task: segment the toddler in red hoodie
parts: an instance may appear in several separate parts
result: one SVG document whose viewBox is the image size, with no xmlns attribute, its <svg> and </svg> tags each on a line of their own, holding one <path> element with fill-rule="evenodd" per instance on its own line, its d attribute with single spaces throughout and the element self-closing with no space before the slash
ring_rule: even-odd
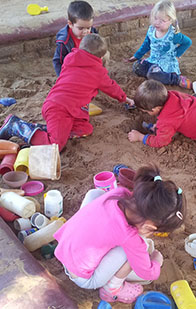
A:
<svg viewBox="0 0 196 309">
<path fill-rule="evenodd" d="M 152 134 L 147 134 L 145 135 L 136 130 L 132 130 L 132 131 L 128 133 L 128 139 L 132 142 L 140 141 L 144 144 L 153 147 L 162 147 L 168 145 L 172 140 L 172 138 L 176 132 L 182 133 L 185 136 L 194 140 L 196 139 L 196 128 L 195 124 L 196 114 L 196 98 L 189 94 L 176 91 L 167 91 L 166 87 L 161 83 L 157 81 L 153 80 L 147 80 L 140 85 L 136 91 L 134 99 L 135 105 L 143 111 L 147 113 L 152 116 L 157 116 L 157 121 L 155 125 L 150 125 Z"/>
<path fill-rule="evenodd" d="M 109 77 L 108 72 L 103 65 L 102 60 L 107 51 L 106 41 L 97 34 L 87 34 L 82 40 L 80 44 L 80 48 L 74 48 L 65 58 L 60 75 L 55 84 L 50 91 L 42 107 L 42 115 L 46 122 L 47 127 L 39 124 L 28 123 L 14 115 L 9 115 L 0 129 L 0 139 L 8 139 L 13 136 L 17 136 L 29 144 L 34 145 L 58 144 L 60 152 L 67 143 L 68 138 L 86 136 L 92 134 L 93 130 L 93 126 L 89 123 L 88 105 L 91 101 L 93 97 L 97 96 L 99 90 L 116 99 L 120 102 L 127 102 L 130 106 L 134 104 L 133 100 L 129 99 L 117 83 Z"/>
</svg>

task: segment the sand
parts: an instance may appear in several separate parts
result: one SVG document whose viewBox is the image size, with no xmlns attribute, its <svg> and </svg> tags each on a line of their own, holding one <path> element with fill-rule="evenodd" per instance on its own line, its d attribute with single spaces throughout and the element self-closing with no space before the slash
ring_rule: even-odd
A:
<svg viewBox="0 0 196 309">
<path fill-rule="evenodd" d="M 188 206 L 188 214 L 185 227 L 173 232 L 167 238 L 153 237 L 156 246 L 162 253 L 164 257 L 164 264 L 160 278 L 144 289 L 153 290 L 169 293 L 170 284 L 174 281 L 180 279 L 187 279 L 194 293 L 196 291 L 195 272 L 193 266 L 193 258 L 184 251 L 184 239 L 191 233 L 195 232 L 196 211 L 195 204 L 196 173 L 195 164 L 196 142 L 176 133 L 171 144 L 160 149 L 154 149 L 139 143 L 130 143 L 126 134 L 132 129 L 138 127 L 142 120 L 149 120 L 147 116 L 138 111 L 127 111 L 116 101 L 100 93 L 93 102 L 103 109 L 103 113 L 98 116 L 91 117 L 91 122 L 95 128 L 92 136 L 82 139 L 68 141 L 66 148 L 61 154 L 62 175 L 59 181 L 44 181 L 45 192 L 51 189 L 59 189 L 64 197 L 64 216 L 67 220 L 77 211 L 86 192 L 93 187 L 93 176 L 97 173 L 104 170 L 112 171 L 115 164 L 121 163 L 135 169 L 150 162 L 155 163 L 160 167 L 163 179 L 173 179 L 186 195 Z M 0 106 L 1 118 L 1 125 L 7 115 L 12 113 L 28 121 L 44 123 L 41 116 L 41 106 L 46 96 L 56 79 L 52 64 L 53 50 L 41 53 L 33 53 L 23 58 L 7 59 L 1 59 L 0 66 L 0 97 L 16 97 L 17 103 L 9 107 Z M 82 290 L 75 285 L 65 276 L 62 265 L 54 258 L 50 260 L 44 260 L 38 249 L 34 255 L 57 279 L 64 288 L 67 294 L 77 302 L 79 309 L 97 308 L 99 302 L 98 291 Z M 145 79 L 136 77 L 131 71 L 131 65 L 123 63 L 122 58 L 131 55 L 130 48 L 127 44 L 123 49 L 111 49 L 111 60 L 108 68 L 111 77 L 117 81 L 126 92 L 128 96 L 133 97 L 136 87 Z M 196 56 L 194 51 L 196 47 L 196 30 L 187 33 L 193 40 L 193 45 L 180 60 L 181 72 L 193 79 L 195 78 Z M 130 305 L 115 303 L 112 308 L 131 308 Z M 43 210 L 43 193 L 35 197 L 40 201 Z M 168 88 L 180 90 L 177 86 Z M 135 51 L 138 47 L 134 45 Z"/>
</svg>

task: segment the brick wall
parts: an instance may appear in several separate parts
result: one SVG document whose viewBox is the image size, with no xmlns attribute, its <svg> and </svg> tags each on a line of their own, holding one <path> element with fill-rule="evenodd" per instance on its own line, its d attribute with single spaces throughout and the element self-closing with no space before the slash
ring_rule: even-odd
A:
<svg viewBox="0 0 196 309">
<path fill-rule="evenodd" d="M 149 16 L 141 16 L 136 19 L 132 19 L 111 24 L 103 25 L 97 27 L 100 35 L 106 38 L 108 45 L 110 51 L 114 47 L 119 48 L 130 43 L 134 44 L 136 47 L 144 38 L 149 25 Z M 46 37 L 46 38 L 30 40 L 22 41 L 8 46 L 0 46 L 0 59 L 10 57 L 14 57 L 21 56 L 21 54 L 28 54 L 35 51 L 39 53 L 48 53 L 52 55 L 55 49 L 55 36 Z M 180 29 L 196 28 L 196 9 L 189 9 L 191 10 L 177 11 L 178 18 Z"/>
</svg>

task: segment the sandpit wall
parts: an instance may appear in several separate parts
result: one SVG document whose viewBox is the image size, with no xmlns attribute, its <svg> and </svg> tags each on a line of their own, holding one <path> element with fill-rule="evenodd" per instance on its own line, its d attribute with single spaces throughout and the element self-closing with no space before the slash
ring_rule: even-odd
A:
<svg viewBox="0 0 196 309">
<path fill-rule="evenodd" d="M 100 35 L 106 38 L 108 45 L 109 50 L 116 47 L 120 48 L 124 45 L 130 43 L 130 44 L 134 42 L 134 46 L 137 45 L 137 41 L 139 41 L 144 38 L 149 25 L 149 17 L 151 8 L 149 6 L 149 12 L 144 15 L 139 16 L 136 13 L 136 19 L 132 15 L 130 19 L 123 18 L 122 14 L 122 21 L 119 17 L 116 22 L 116 20 L 111 18 L 111 24 L 108 20 L 104 23 L 101 19 L 98 18 L 96 23 L 96 17 L 95 20 L 95 25 L 98 30 Z M 47 30 L 46 32 L 47 36 L 46 37 L 36 38 L 31 39 L 31 35 L 20 41 L 20 36 L 17 44 L 13 39 L 13 42 L 6 41 L 6 40 L 0 43 L 0 59 L 3 61 L 4 58 L 12 57 L 11 58 L 27 54 L 36 52 L 40 53 L 47 52 L 52 54 L 55 49 L 55 34 L 49 35 Z M 196 7 L 192 7 L 190 8 L 177 11 L 179 25 L 181 29 L 196 28 Z M 59 29 L 65 25 L 63 24 L 57 28 Z M 52 32 L 50 33 L 54 32 L 54 28 Z"/>
</svg>

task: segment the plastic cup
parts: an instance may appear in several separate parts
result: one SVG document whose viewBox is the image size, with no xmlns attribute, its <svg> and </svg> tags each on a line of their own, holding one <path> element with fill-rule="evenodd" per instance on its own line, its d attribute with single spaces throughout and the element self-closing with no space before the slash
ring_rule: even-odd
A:
<svg viewBox="0 0 196 309">
<path fill-rule="evenodd" d="M 16 219 L 14 222 L 14 228 L 17 230 L 21 230 L 19 231 L 29 229 L 33 226 L 31 226 L 31 221 L 28 219 L 22 218 L 18 218 L 20 219 Z"/>
<path fill-rule="evenodd" d="M 41 229 L 50 223 L 50 221 L 47 217 L 42 214 L 38 212 L 34 213 L 31 217 L 31 224 L 39 229 Z"/>
<path fill-rule="evenodd" d="M 5 173 L 2 178 L 5 183 L 9 186 L 13 188 L 18 188 L 23 185 L 27 181 L 28 177 L 27 173 L 20 171 L 10 171 L 6 173 Z"/>
<path fill-rule="evenodd" d="M 95 188 L 100 189 L 101 189 L 106 192 L 111 190 L 115 188 L 117 188 L 117 182 L 113 172 L 108 171 L 104 171 L 99 173 L 94 176 L 94 182 Z"/>
<path fill-rule="evenodd" d="M 30 148 L 24 148 L 19 151 L 14 164 L 14 170 L 17 171 L 21 171 L 26 172 L 29 176 L 29 154 Z"/>
<path fill-rule="evenodd" d="M 135 175 L 135 171 L 129 168 L 121 168 L 119 171 L 118 179 L 121 186 L 127 187 L 128 189 L 133 190 L 134 184 L 133 180 Z"/>
<path fill-rule="evenodd" d="M 0 174 L 2 174 L 2 175 L 10 171 L 13 171 L 14 169 L 14 165 L 17 155 L 18 154 L 9 154 L 5 155 L 0 165 Z"/>
</svg>

